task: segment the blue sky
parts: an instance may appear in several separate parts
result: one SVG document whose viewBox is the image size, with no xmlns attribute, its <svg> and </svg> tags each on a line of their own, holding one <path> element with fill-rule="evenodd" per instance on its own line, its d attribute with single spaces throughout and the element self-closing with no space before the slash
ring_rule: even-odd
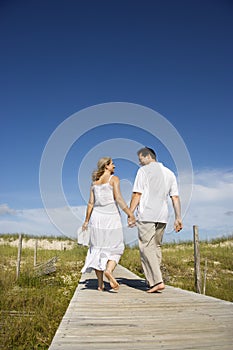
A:
<svg viewBox="0 0 233 350">
<path fill-rule="evenodd" d="M 232 95 L 233 81 L 233 4 L 230 0 L 178 1 L 44 1 L 2 1 L 0 5 L 0 43 L 1 47 L 0 66 L 0 90 L 1 145 L 0 164 L 0 232 L 58 233 L 45 214 L 39 188 L 39 171 L 42 154 L 50 137 L 61 124 L 73 115 L 92 106 L 114 102 L 129 103 L 146 107 L 159 113 L 177 130 L 189 152 L 193 169 L 193 193 L 189 211 L 184 219 L 185 227 L 181 235 L 170 234 L 171 239 L 191 238 L 193 224 L 199 225 L 203 238 L 233 233 L 233 205 L 232 198 L 233 188 L 232 137 L 233 121 L 232 117 L 233 103 Z M 91 129 L 73 144 L 66 157 L 62 171 L 63 189 L 69 206 L 83 214 L 85 199 L 80 192 L 83 183 L 76 183 L 80 165 L 86 154 L 105 141 L 117 138 L 127 139 L 156 148 L 159 159 L 177 173 L 176 163 L 163 143 L 153 135 L 157 125 L 152 125 L 152 135 L 131 125 L 121 125 L 116 117 L 109 116 L 108 124 Z M 117 175 L 126 181 L 122 183 L 127 198 L 137 167 L 136 163 L 125 160 L 123 148 L 116 157 Z M 87 166 L 86 179 L 96 165 L 92 163 Z M 145 116 L 145 127 L 149 126 Z M 80 118 L 80 125 L 86 122 Z"/>
</svg>

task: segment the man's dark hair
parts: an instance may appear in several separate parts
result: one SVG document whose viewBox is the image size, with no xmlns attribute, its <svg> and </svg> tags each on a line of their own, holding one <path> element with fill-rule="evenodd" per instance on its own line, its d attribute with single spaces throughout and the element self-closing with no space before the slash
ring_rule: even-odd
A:
<svg viewBox="0 0 233 350">
<path fill-rule="evenodd" d="M 152 159 L 155 159 L 156 161 L 156 155 L 155 151 L 151 148 L 147 147 L 144 147 L 140 149 L 137 153 L 138 157 L 140 154 L 144 157 L 148 155 L 150 155 Z"/>
</svg>

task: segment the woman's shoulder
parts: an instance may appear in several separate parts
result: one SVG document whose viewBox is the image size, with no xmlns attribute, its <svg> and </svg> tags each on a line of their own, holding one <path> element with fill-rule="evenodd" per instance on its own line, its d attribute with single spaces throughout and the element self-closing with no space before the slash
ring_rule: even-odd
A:
<svg viewBox="0 0 233 350">
<path fill-rule="evenodd" d="M 118 176 L 114 175 L 112 175 L 109 180 L 110 185 L 111 184 L 115 183 L 119 183 L 120 180 Z"/>
<path fill-rule="evenodd" d="M 101 178 L 97 180 L 92 182 L 92 186 L 98 186 L 105 185 L 109 183 L 113 183 L 113 182 L 117 181 L 118 177 L 113 175 L 112 174 L 109 178 L 103 177 L 101 177 Z"/>
</svg>

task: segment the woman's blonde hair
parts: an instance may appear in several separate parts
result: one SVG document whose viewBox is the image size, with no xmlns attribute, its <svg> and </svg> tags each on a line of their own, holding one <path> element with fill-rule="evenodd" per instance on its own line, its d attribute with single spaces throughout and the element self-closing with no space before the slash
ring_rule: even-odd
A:
<svg viewBox="0 0 233 350">
<path fill-rule="evenodd" d="M 93 170 L 92 176 L 92 180 L 94 181 L 98 181 L 99 179 L 103 174 L 105 170 L 106 165 L 109 165 L 111 163 L 112 159 L 109 157 L 104 157 L 100 158 L 97 164 L 97 168 L 94 172 Z"/>
</svg>

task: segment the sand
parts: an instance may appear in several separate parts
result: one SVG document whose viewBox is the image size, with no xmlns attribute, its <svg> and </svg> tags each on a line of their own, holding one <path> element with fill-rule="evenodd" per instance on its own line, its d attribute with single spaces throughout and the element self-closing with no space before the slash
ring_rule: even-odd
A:
<svg viewBox="0 0 233 350">
<path fill-rule="evenodd" d="M 59 250 L 66 250 L 71 249 L 74 247 L 77 242 L 69 240 L 65 240 L 63 241 L 55 239 L 48 239 L 42 238 L 44 239 L 38 238 L 33 238 L 27 239 L 23 238 L 22 243 L 22 247 L 25 248 L 29 248 L 34 249 L 37 239 L 37 247 L 38 249 Z M 0 244 L 3 245 L 3 244 L 18 247 L 19 241 L 19 240 L 20 239 L 11 237 L 12 238 L 6 238 L 0 237 Z"/>
</svg>

